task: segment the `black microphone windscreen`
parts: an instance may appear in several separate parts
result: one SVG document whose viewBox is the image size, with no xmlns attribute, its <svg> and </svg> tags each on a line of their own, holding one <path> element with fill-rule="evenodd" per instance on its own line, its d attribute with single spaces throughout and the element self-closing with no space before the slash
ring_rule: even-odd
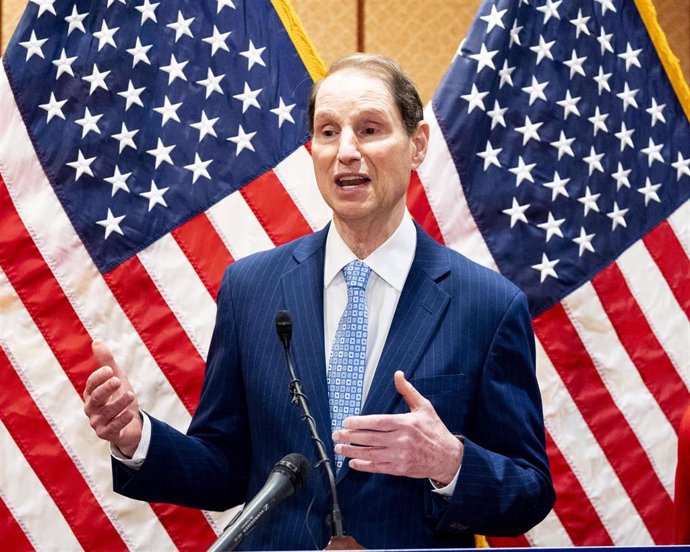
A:
<svg viewBox="0 0 690 552">
<path fill-rule="evenodd" d="M 289 342 L 291 338 L 292 330 L 292 323 L 291 318 L 287 310 L 279 310 L 276 315 L 275 321 L 276 327 L 276 331 L 281 341 L 285 342 Z"/>
<path fill-rule="evenodd" d="M 298 453 L 291 453 L 282 458 L 274 467 L 272 472 L 279 472 L 287 476 L 296 489 L 300 488 L 304 483 L 308 477 L 311 467 L 309 462 L 306 457 Z"/>
</svg>

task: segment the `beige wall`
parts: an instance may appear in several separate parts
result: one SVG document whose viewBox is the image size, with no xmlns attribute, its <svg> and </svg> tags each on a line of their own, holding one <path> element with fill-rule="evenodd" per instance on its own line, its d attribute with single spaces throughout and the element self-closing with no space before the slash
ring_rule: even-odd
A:
<svg viewBox="0 0 690 552">
<path fill-rule="evenodd" d="M 465 34 L 481 0 L 291 0 L 309 35 L 327 64 L 339 56 L 357 50 L 358 40 L 358 6 L 363 6 L 363 38 L 365 51 L 384 53 L 397 59 L 407 70 L 418 85 L 424 102 L 428 100 L 453 56 L 461 39 Z M 661 24 L 668 38 L 672 49 L 679 58 L 686 81 L 690 82 L 690 0 L 653 0 Z M 3 50 L 28 0 L 0 0 Z"/>
</svg>

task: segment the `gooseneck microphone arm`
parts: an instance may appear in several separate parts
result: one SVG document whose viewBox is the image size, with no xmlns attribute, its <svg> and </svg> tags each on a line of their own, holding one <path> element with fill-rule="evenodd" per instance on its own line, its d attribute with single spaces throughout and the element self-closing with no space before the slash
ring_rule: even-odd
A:
<svg viewBox="0 0 690 552">
<path fill-rule="evenodd" d="M 276 316 L 276 330 L 279 338 L 283 345 L 285 356 L 291 379 L 290 386 L 293 404 L 299 404 L 303 413 L 301 417 L 308 424 L 312 440 L 316 448 L 319 459 L 318 464 L 323 464 L 330 485 L 332 501 L 332 537 L 344 537 L 342 515 L 338 501 L 334 474 L 331 463 L 324 444 L 318 434 L 315 421 L 311 414 L 307 399 L 302 390 L 300 381 L 297 376 L 289 351 L 292 334 L 292 322 L 289 313 L 281 309 Z"/>
</svg>

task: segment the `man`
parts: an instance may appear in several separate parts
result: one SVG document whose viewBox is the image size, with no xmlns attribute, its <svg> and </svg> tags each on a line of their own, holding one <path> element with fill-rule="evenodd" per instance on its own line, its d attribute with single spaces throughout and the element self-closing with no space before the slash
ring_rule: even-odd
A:
<svg viewBox="0 0 690 552">
<path fill-rule="evenodd" d="M 85 410 L 97 434 L 113 444 L 115 490 L 141 500 L 172 502 L 203 509 L 225 509 L 250 499 L 261 487 L 275 462 L 291 451 L 315 458 L 306 423 L 300 423 L 288 392 L 288 377 L 274 325 L 275 312 L 288 309 L 293 319 L 292 354 L 320 432 L 338 470 L 336 479 L 346 532 L 367 548 L 471 547 L 474 534 L 507 535 L 522 533 L 540 521 L 552 507 L 554 496 L 546 455 L 540 397 L 535 377 L 533 336 L 524 294 L 500 276 L 437 244 L 406 215 L 405 197 L 411 174 L 425 158 L 429 136 L 417 90 L 394 61 L 378 56 L 356 54 L 337 61 L 312 93 L 309 110 L 313 136 L 312 153 L 319 190 L 333 211 L 333 223 L 321 231 L 281 247 L 240 260 L 227 269 L 218 297 L 218 313 L 199 407 L 185 436 L 154 418 L 142 416 L 128 380 L 102 343 L 94 343 L 95 358 L 104 366 L 92 374 L 85 389 Z M 329 537 L 324 521 L 330 508 L 326 479 L 313 474 L 304 490 L 276 508 L 268 526 L 257 530 L 241 545 L 248 549 L 288 549 L 323 548 Z M 360 325 L 352 342 L 344 334 Z"/>
</svg>

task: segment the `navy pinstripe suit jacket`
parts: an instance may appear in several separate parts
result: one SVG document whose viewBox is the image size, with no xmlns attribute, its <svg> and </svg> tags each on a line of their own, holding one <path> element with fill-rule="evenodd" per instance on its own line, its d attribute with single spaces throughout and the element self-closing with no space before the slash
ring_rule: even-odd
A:
<svg viewBox="0 0 690 552">
<path fill-rule="evenodd" d="M 336 479 L 346 532 L 367 548 L 429 548 L 473 546 L 473 534 L 503 535 L 520 534 L 541 520 L 553 505 L 554 495 L 545 449 L 541 402 L 534 369 L 534 342 L 525 295 L 503 277 L 434 242 L 419 226 L 417 250 L 362 414 L 407 412 L 407 406 L 394 389 L 393 372 L 400 368 L 415 387 L 430 400 L 450 431 L 465 436 L 464 460 L 454 494 L 449 501 L 431 492 L 429 480 L 359 473 L 344 466 Z M 142 500 L 175 503 L 203 509 L 223 510 L 250 499 L 261 488 L 274 464 L 287 453 L 300 452 L 316 463 L 313 444 L 288 391 L 289 376 L 273 322 L 278 309 L 288 309 L 293 319 L 292 354 L 325 447 L 332 452 L 324 346 L 323 299 L 324 230 L 272 250 L 237 261 L 227 269 L 218 297 L 218 313 L 200 402 L 186 436 L 155 418 L 148 457 L 136 473 L 113 461 L 115 491 Z M 330 502 L 326 478 L 319 469 L 313 471 L 306 486 L 279 506 L 265 524 L 255 530 L 240 547 L 255 550 L 324 548 L 330 535 L 325 522 Z"/>
</svg>

